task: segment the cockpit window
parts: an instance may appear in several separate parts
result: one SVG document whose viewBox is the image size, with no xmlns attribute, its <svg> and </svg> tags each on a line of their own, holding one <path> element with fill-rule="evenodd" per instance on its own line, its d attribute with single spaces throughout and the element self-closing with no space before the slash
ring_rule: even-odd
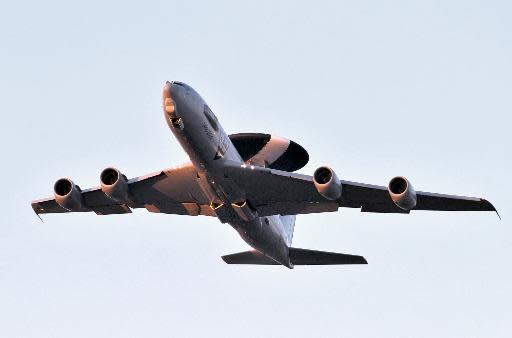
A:
<svg viewBox="0 0 512 338">
<path fill-rule="evenodd" d="M 204 114 L 206 117 L 209 123 L 216 132 L 219 130 L 218 122 L 217 119 L 211 110 L 207 105 L 204 105 Z"/>
</svg>

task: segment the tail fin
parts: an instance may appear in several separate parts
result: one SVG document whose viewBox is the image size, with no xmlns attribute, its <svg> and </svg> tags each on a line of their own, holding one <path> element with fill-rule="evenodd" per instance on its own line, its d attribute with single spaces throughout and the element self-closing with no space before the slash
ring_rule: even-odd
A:
<svg viewBox="0 0 512 338">
<path fill-rule="evenodd" d="M 366 259 L 362 256 L 328 252 L 304 249 L 296 248 L 289 248 L 290 260 L 293 265 L 328 265 L 351 264 L 367 264 Z M 253 250 L 222 256 L 222 259 L 228 264 L 245 264 L 268 265 L 277 265 L 280 264 L 258 251 Z"/>
<path fill-rule="evenodd" d="M 284 229 L 286 236 L 286 238 L 285 236 L 287 246 L 291 247 L 293 237 L 296 215 L 289 215 L 283 216 L 279 215 L 280 219 Z"/>
</svg>

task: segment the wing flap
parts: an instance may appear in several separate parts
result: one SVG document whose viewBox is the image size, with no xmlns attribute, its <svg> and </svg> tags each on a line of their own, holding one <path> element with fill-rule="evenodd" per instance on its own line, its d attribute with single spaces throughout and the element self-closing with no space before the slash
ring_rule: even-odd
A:
<svg viewBox="0 0 512 338">
<path fill-rule="evenodd" d="M 282 215 L 289 215 L 306 214 L 313 213 L 334 212 L 338 210 L 339 206 L 336 201 L 327 201 L 322 203 L 302 202 L 277 202 L 270 204 L 265 204 L 256 206 L 256 210 L 258 211 L 258 215 L 262 217 L 265 216 L 269 216 L 277 214 Z"/>
<path fill-rule="evenodd" d="M 128 205 L 124 204 L 123 204 L 118 205 L 102 206 L 97 206 L 91 209 L 98 215 L 102 215 L 123 214 L 130 213 L 132 212 Z"/>
</svg>

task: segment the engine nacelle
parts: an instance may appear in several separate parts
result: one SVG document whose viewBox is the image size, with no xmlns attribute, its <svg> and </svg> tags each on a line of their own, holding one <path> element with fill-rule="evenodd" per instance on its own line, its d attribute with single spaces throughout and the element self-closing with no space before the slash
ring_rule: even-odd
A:
<svg viewBox="0 0 512 338">
<path fill-rule="evenodd" d="M 321 195 L 327 199 L 331 200 L 335 200 L 341 197 L 342 191 L 342 187 L 341 183 L 339 179 L 333 170 L 329 167 L 323 166 L 316 169 L 314 173 L 313 178 L 314 183 L 317 190 Z"/>
<path fill-rule="evenodd" d="M 100 175 L 101 187 L 102 191 L 110 198 L 115 201 L 118 202 L 126 203 L 130 201 L 129 187 L 128 186 L 126 177 L 118 170 L 112 167 L 110 167 L 103 170 Z"/>
<path fill-rule="evenodd" d="M 392 179 L 389 183 L 388 187 L 388 191 L 393 202 L 400 208 L 404 210 L 411 210 L 416 206 L 417 200 L 416 192 L 410 183 L 405 177 L 397 176 Z"/>
<path fill-rule="evenodd" d="M 54 196 L 57 203 L 63 208 L 69 211 L 80 210 L 83 206 L 83 199 L 81 193 L 81 189 L 76 185 L 70 179 L 64 178 L 60 178 L 54 185 Z"/>
</svg>

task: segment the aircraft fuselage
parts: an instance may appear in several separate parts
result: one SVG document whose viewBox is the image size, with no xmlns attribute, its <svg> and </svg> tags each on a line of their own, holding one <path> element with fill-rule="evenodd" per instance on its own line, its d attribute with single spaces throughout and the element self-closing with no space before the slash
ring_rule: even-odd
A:
<svg viewBox="0 0 512 338">
<path fill-rule="evenodd" d="M 164 114 L 167 123 L 180 144 L 189 156 L 198 173 L 197 177 L 199 185 L 210 201 L 210 205 L 221 222 L 230 224 L 249 245 L 281 264 L 293 268 L 289 255 L 289 248 L 291 240 L 287 234 L 280 215 L 259 217 L 256 211 L 247 203 L 244 191 L 225 175 L 224 169 L 228 166 L 251 166 L 251 164 L 246 164 L 211 110 L 203 99 L 194 89 L 187 85 L 179 82 L 168 82 L 165 86 L 163 92 Z"/>
</svg>

